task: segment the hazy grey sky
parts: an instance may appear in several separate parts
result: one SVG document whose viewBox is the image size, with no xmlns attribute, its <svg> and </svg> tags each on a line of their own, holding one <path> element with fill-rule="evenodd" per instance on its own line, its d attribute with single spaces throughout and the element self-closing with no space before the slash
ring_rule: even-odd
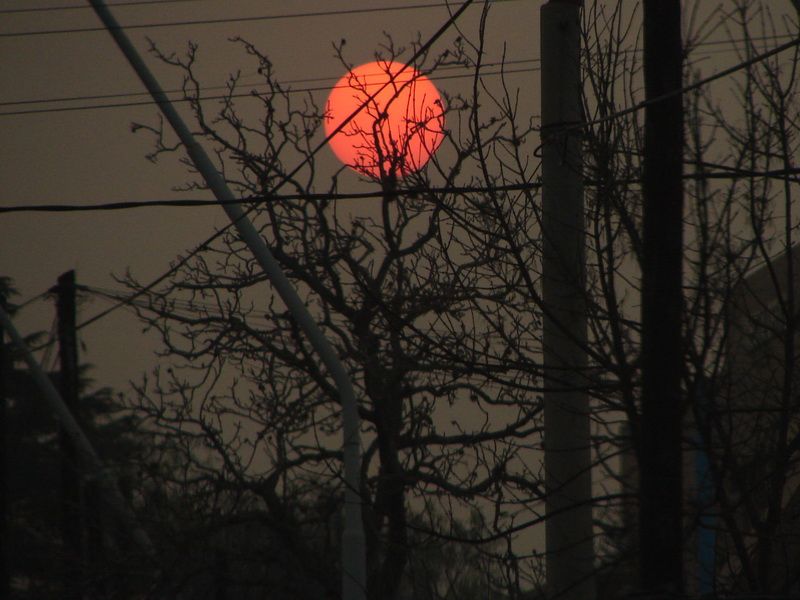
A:
<svg viewBox="0 0 800 600">
<path fill-rule="evenodd" d="M 284 1 L 248 0 L 186 0 L 115 8 L 114 13 L 123 25 L 395 7 L 402 10 L 129 30 L 130 36 L 141 52 L 146 52 L 148 35 L 163 51 L 183 53 L 189 40 L 200 43 L 199 70 L 206 85 L 222 85 L 228 73 L 241 69 L 245 81 L 254 81 L 256 64 L 227 38 L 240 35 L 256 45 L 273 60 L 279 80 L 322 79 L 291 85 L 296 88 L 332 86 L 343 73 L 331 44 L 345 38 L 347 59 L 357 64 L 370 60 L 388 32 L 399 45 L 430 36 L 449 16 L 447 6 L 420 7 L 438 2 L 310 0 Z M 82 204 L 191 197 L 170 189 L 185 180 L 184 171 L 169 159 L 154 165 L 144 157 L 152 148 L 152 138 L 129 131 L 132 121 L 155 123 L 158 112 L 154 105 L 0 116 L 0 202 L 4 205 L 47 203 Z M 158 208 L 100 213 L 0 215 L 0 274 L 13 277 L 24 299 L 46 290 L 64 270 L 76 269 L 79 283 L 106 288 L 120 288 L 109 275 L 130 269 L 143 282 L 162 273 L 176 255 L 196 245 L 228 221 L 220 208 Z M 144 90 L 106 31 L 10 36 L 15 33 L 101 27 L 92 9 L 76 8 L 0 14 L 0 113 L 148 100 L 147 95 L 67 102 L 7 104 L 13 102 L 140 92 Z M 140 326 L 129 312 L 121 310 L 81 331 L 87 347 L 82 359 L 97 365 L 94 375 L 100 384 L 120 387 L 153 364 L 154 341 L 142 336 Z M 496 4 L 490 18 L 489 60 L 499 60 L 505 43 L 509 62 L 538 58 L 538 0 L 519 0 Z M 53 317 L 52 302 L 38 302 L 20 315 L 17 325 L 23 333 L 50 327 Z M 509 81 L 533 95 L 538 79 L 535 62 L 514 63 Z M 81 0 L 20 0 L 2 2 L 0 10 L 89 6 Z M 147 57 L 166 90 L 180 86 L 180 74 Z M 475 37 L 481 8 L 478 3 L 458 22 L 466 36 Z M 80 321 L 109 306 L 106 302 L 94 301 L 81 307 Z M 439 89 L 451 92 L 464 85 L 465 80 L 450 79 L 437 82 Z M 339 184 L 351 190 L 359 185 L 356 174 L 346 174 Z M 459 32 L 451 31 L 434 49 L 446 49 Z M 538 99 L 530 95 L 530 114 L 538 112 Z M 334 165 L 332 155 L 325 148 L 321 159 Z M 322 106 L 327 93 L 315 92 L 316 101 Z"/>
<path fill-rule="evenodd" d="M 113 103 L 148 101 L 147 95 L 47 103 L 30 101 L 111 94 L 142 94 L 143 88 L 105 30 L 43 35 L 8 35 L 47 30 L 100 28 L 99 22 L 85 0 L 5 0 L 0 7 L 0 204 L 11 205 L 43 203 L 92 204 L 115 201 L 184 198 L 189 194 L 172 192 L 171 188 L 185 181 L 185 171 L 170 159 L 152 165 L 144 156 L 153 149 L 150 136 L 131 134 L 131 122 L 156 123 L 158 111 L 154 105 L 25 114 L 2 114 Z M 433 0 L 294 0 L 182 0 L 114 8 L 114 13 L 123 25 L 256 17 L 403 6 L 403 10 L 134 29 L 128 33 L 144 54 L 148 35 L 163 51 L 183 53 L 190 39 L 200 45 L 198 64 L 203 85 L 223 85 L 227 74 L 241 69 L 244 81 L 254 81 L 256 65 L 229 38 L 242 35 L 271 57 L 280 81 L 315 80 L 290 84 L 295 88 L 331 86 L 344 73 L 331 45 L 345 38 L 347 59 L 356 64 L 369 61 L 388 32 L 399 45 L 430 36 L 449 17 L 448 7 Z M 24 300 L 52 286 L 59 274 L 74 267 L 80 283 L 107 288 L 119 288 L 109 274 L 123 274 L 128 267 L 143 282 L 161 274 L 176 256 L 200 242 L 228 221 L 220 208 L 155 208 L 99 213 L 33 213 L 0 215 L 0 274 L 13 277 Z M 511 0 L 493 5 L 488 25 L 487 61 L 499 60 L 505 48 L 510 85 L 522 87 L 523 113 L 538 114 L 538 14 L 543 0 Z M 140 326 L 131 314 L 122 309 L 81 332 L 87 347 L 82 359 L 97 365 L 94 375 L 100 383 L 120 387 L 153 364 L 154 341 L 142 336 Z M 738 61 L 735 51 L 726 43 L 699 48 L 693 56 L 706 75 Z M 39 302 L 23 313 L 17 323 L 22 333 L 49 328 L 53 317 L 52 303 Z M 147 57 L 165 89 L 180 87 L 180 74 Z M 470 7 L 458 24 L 465 36 L 475 39 L 481 4 Z M 718 3 L 701 0 L 698 5 L 717 20 L 734 6 L 731 0 Z M 466 85 L 467 79 L 438 79 L 432 78 L 441 91 L 452 93 Z M 770 5 L 777 17 L 794 14 L 790 0 L 775 0 Z M 109 306 L 97 301 L 81 306 L 80 321 Z M 358 176 L 350 172 L 340 179 L 342 189 L 358 188 Z M 446 49 L 460 32 L 453 30 L 434 46 L 434 52 Z M 717 28 L 703 42 L 729 39 L 725 28 Z M 325 148 L 320 159 L 334 168 L 333 155 Z M 716 83 L 722 99 L 730 81 Z M 314 99 L 322 106 L 327 94 L 319 90 Z M 625 0 L 627 9 L 634 10 L 639 2 Z M 48 10 L 10 12 L 41 7 Z M 74 7 L 68 10 L 51 10 L 58 6 Z"/>
<path fill-rule="evenodd" d="M 20 8 L 89 5 L 83 0 L 5 0 L 0 9 L 0 205 L 53 204 L 94 204 L 119 201 L 188 198 L 190 194 L 171 191 L 186 179 L 185 169 L 170 158 L 153 165 L 144 156 L 153 149 L 151 136 L 131 134 L 131 122 L 156 123 L 159 110 L 152 105 L 20 114 L 8 113 L 147 101 L 146 95 L 45 103 L 45 99 L 143 93 L 143 88 L 105 30 L 43 35 L 8 35 L 47 30 L 99 28 L 100 23 L 89 8 L 27 12 L 8 12 Z M 148 35 L 165 52 L 184 53 L 189 40 L 199 43 L 198 72 L 205 86 L 221 85 L 229 73 L 241 70 L 244 82 L 254 82 L 256 65 L 229 37 L 246 37 L 272 59 L 277 77 L 295 88 L 332 86 L 344 73 L 331 44 L 345 38 L 347 59 L 356 65 L 371 60 L 388 32 L 399 45 L 429 37 L 450 16 L 446 5 L 422 7 L 436 0 L 294 0 L 184 0 L 115 8 L 114 13 L 123 25 L 256 17 L 275 15 L 402 6 L 403 10 L 134 29 L 128 33 L 141 52 L 146 54 Z M 121 289 L 111 276 L 130 269 L 141 282 L 162 274 L 176 256 L 192 248 L 229 221 L 219 207 L 200 208 L 152 208 L 109 212 L 0 214 L 0 275 L 13 277 L 25 300 L 51 287 L 60 273 L 76 268 L 78 283 L 103 288 Z M 498 61 L 504 51 L 509 67 L 508 85 L 521 87 L 522 119 L 538 113 L 539 49 L 538 16 L 543 0 L 514 0 L 495 4 L 488 22 L 487 61 Z M 99 385 L 110 385 L 121 391 L 156 363 L 157 340 L 141 333 L 141 325 L 128 310 L 120 310 L 81 331 L 82 359 L 97 366 L 92 374 Z M 728 42 L 728 31 L 713 29 L 693 58 L 706 75 L 739 61 Z M 37 302 L 22 313 L 16 323 L 22 333 L 50 329 L 54 312 L 51 302 Z M 147 59 L 166 90 L 180 87 L 181 72 L 163 67 L 149 54 Z M 476 3 L 458 23 L 462 34 L 475 40 L 482 6 Z M 696 0 L 705 12 L 720 17 L 733 7 L 733 1 Z M 431 78 L 444 94 L 462 90 L 469 79 L 437 79 L 436 73 Z M 79 322 L 110 306 L 97 300 L 81 305 Z M 362 185 L 354 172 L 340 177 L 340 188 L 351 191 Z M 776 15 L 794 15 L 790 0 L 773 0 Z M 434 53 L 449 47 L 460 31 L 452 30 L 435 46 Z M 332 171 L 337 163 L 326 148 L 319 159 Z M 731 83 L 728 79 L 714 85 L 722 102 Z M 316 102 L 322 106 L 328 93 L 315 91 Z M 626 9 L 633 11 L 638 2 L 624 0 Z"/>
</svg>

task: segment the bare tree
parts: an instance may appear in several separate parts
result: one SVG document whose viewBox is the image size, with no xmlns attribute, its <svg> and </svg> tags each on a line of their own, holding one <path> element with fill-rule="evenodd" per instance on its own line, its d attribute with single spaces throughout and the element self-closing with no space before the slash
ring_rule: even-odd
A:
<svg viewBox="0 0 800 600">
<path fill-rule="evenodd" d="M 694 116 L 693 161 L 700 174 L 721 170 L 732 177 L 724 186 L 704 177 L 696 183 L 698 236 L 693 267 L 700 284 L 695 291 L 692 318 L 707 334 L 690 345 L 690 377 L 696 422 L 709 457 L 715 495 L 713 506 L 705 509 L 716 517 L 718 584 L 720 591 L 797 592 L 798 582 L 794 568 L 798 554 L 797 496 L 800 486 L 797 476 L 800 414 L 798 410 L 797 312 L 797 169 L 794 163 L 797 150 L 797 47 L 750 66 L 731 84 L 736 108 L 716 102 L 707 95 L 697 99 Z M 779 23 L 769 4 L 734 3 L 728 32 L 742 40 L 738 58 L 747 62 L 771 47 L 780 35 L 795 35 L 797 22 Z"/>
<path fill-rule="evenodd" d="M 685 236 L 683 396 L 687 494 L 685 500 L 689 591 L 697 592 L 702 580 L 724 593 L 748 591 L 788 593 L 797 585 L 788 567 L 794 556 L 797 428 L 796 287 L 795 145 L 795 79 L 796 47 L 764 59 L 759 55 L 775 46 L 781 35 L 793 36 L 797 25 L 789 20 L 779 27 L 768 3 L 735 2 L 732 10 L 700 17 L 700 4 L 688 10 L 686 86 L 700 79 L 702 41 L 716 33 L 726 35 L 739 49 L 740 71 L 686 95 L 688 151 L 685 160 L 687 207 L 684 217 Z M 597 6 L 587 8 L 587 76 L 593 93 L 587 94 L 587 110 L 593 111 L 587 137 L 590 161 L 588 175 L 597 185 L 589 190 L 589 251 L 595 316 L 595 356 L 607 358 L 597 365 L 606 385 L 595 390 L 599 414 L 606 425 L 624 411 L 632 437 L 610 441 L 634 454 L 640 450 L 638 369 L 639 323 L 630 301 L 637 303 L 642 241 L 638 193 L 642 136 L 640 120 L 628 108 L 637 105 L 638 72 L 634 47 L 624 47 L 620 42 L 636 39 L 631 15 Z M 709 464 L 698 471 L 691 462 L 700 453 Z"/>
<path fill-rule="evenodd" d="M 477 115 L 476 98 L 448 98 L 446 119 L 466 126 L 447 131 L 445 152 L 456 155 L 454 164 L 436 163 L 432 171 L 445 184 L 436 189 L 423 171 L 396 182 L 384 176 L 379 198 L 357 209 L 340 200 L 320 199 L 313 143 L 323 117 L 310 96 L 299 102 L 276 82 L 270 61 L 252 45 L 239 39 L 244 51 L 257 61 L 266 91 L 252 93 L 261 115 L 251 124 L 239 116 L 237 76 L 229 80 L 227 97 L 210 115 L 194 67 L 198 49 L 192 44 L 185 59 L 156 52 L 161 59 L 185 72 L 184 91 L 195 116 L 198 135 L 214 146 L 229 184 L 243 195 L 265 198 L 250 215 L 344 360 L 357 389 L 365 432 L 363 510 L 368 542 L 371 597 L 391 598 L 400 591 L 415 540 L 410 531 L 478 544 L 505 537 L 518 517 L 514 511 L 540 495 L 535 467 L 526 467 L 521 455 L 536 443 L 541 426 L 538 400 L 530 391 L 537 373 L 520 372 L 498 379 L 496 371 L 512 372 L 499 356 L 484 314 L 512 292 L 486 276 L 498 267 L 494 253 L 473 257 L 462 236 L 464 195 L 450 191 L 454 184 L 471 185 L 457 176 L 476 155 L 510 143 L 501 115 Z M 263 283 L 264 279 L 238 239 L 227 231 L 174 274 L 169 285 L 149 294 L 142 317 L 161 334 L 171 365 L 137 387 L 140 409 L 162 430 L 179 440 L 189 484 L 206 491 L 208 511 L 233 521 L 243 507 L 260 510 L 263 521 L 318 586 L 304 595 L 336 597 L 327 568 L 331 560 L 313 541 L 322 522 L 304 509 L 312 497 L 323 496 L 325 505 L 338 507 L 341 494 L 341 454 L 337 444 L 339 402 L 337 393 L 290 316 Z M 422 71 L 480 61 L 480 49 L 458 45 Z M 479 514 L 484 536 L 452 532 L 470 514 Z M 156 156 L 173 150 L 159 127 L 136 125 L 156 135 Z M 283 180 L 301 200 L 272 197 L 268 190 Z M 401 59 L 403 51 L 388 41 L 379 60 Z M 292 176 L 284 163 L 297 156 L 306 167 Z M 379 158 L 378 164 L 401 168 L 395 155 Z M 338 175 L 322 191 L 336 196 Z M 433 593 L 442 572 L 428 578 Z M 141 286 L 130 276 L 126 281 L 134 290 Z"/>
<path fill-rule="evenodd" d="M 258 64 L 264 88 L 241 101 L 239 75 L 230 78 L 225 99 L 211 105 L 196 74 L 197 46 L 191 45 L 185 58 L 154 52 L 183 73 L 197 135 L 214 148 L 226 179 L 242 196 L 262 199 L 249 213 L 345 362 L 357 389 L 365 437 L 362 500 L 370 557 L 370 595 L 387 599 L 413 590 L 416 597 L 449 598 L 446 560 L 432 573 L 423 559 L 440 542 L 482 561 L 492 595 L 519 598 L 542 582 L 542 563 L 523 534 L 542 522 L 541 317 L 549 309 L 541 300 L 541 237 L 536 122 L 506 80 L 494 87 L 483 76 L 487 11 L 475 36 L 462 35 L 446 54 L 424 57 L 416 67 L 426 75 L 445 68 L 468 68 L 473 75 L 470 89 L 445 97 L 445 141 L 427 169 L 397 180 L 391 176 L 401 154 L 378 157 L 387 167 L 375 198 L 356 206 L 338 195 L 340 176 L 322 181 L 314 152 L 324 116 L 311 97 L 300 98 L 280 85 L 270 60 L 253 45 L 239 39 L 243 51 Z M 719 591 L 786 591 L 797 585 L 777 564 L 792 557 L 798 442 L 795 272 L 796 100 L 792 52 L 754 63 L 720 84 L 736 102 L 719 102 L 707 85 L 684 97 L 687 127 L 682 394 L 686 457 L 701 451 L 708 458 L 708 498 L 696 492 L 704 483 L 689 479 L 686 506 L 687 540 L 713 529 L 717 562 L 710 567 Z M 257 522 L 273 550 L 278 543 L 308 586 L 289 590 L 298 597 L 335 597 L 335 548 L 342 488 L 337 394 L 289 314 L 269 289 L 243 244 L 226 231 L 175 272 L 167 286 L 147 293 L 139 314 L 162 337 L 167 364 L 138 386 L 138 409 L 181 449 L 182 477 L 171 476 L 174 493 L 192 497 L 198 531 Z M 642 126 L 639 12 L 629 4 L 592 2 L 584 8 L 585 164 L 573 166 L 586 185 L 587 368 L 582 377 L 593 405 L 598 569 L 632 588 L 636 549 L 619 527 L 635 520 L 637 485 L 618 466 L 641 452 L 640 315 Z M 727 29 L 748 61 L 780 32 L 765 3 L 741 2 L 734 11 L 702 18 L 688 7 L 685 83 L 698 80 L 696 57 L 708 35 Z M 135 125 L 155 135 L 154 159 L 177 150 L 158 126 Z M 397 61 L 414 52 L 387 42 L 379 57 Z M 270 193 L 280 181 L 292 200 Z M 133 290 L 143 287 L 130 275 L 124 280 Z"/>
</svg>

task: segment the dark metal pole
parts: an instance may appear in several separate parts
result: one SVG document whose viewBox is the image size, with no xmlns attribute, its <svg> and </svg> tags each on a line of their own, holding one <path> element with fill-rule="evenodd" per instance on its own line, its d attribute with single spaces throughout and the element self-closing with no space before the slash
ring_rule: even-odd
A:
<svg viewBox="0 0 800 600">
<path fill-rule="evenodd" d="M 78 600 L 83 597 L 84 561 L 84 540 L 81 483 L 81 473 L 78 452 L 66 431 L 62 429 L 60 433 L 60 443 L 62 463 L 61 497 L 62 503 L 62 535 L 64 543 L 64 598 Z M 57 323 L 60 365 L 59 391 L 67 407 L 79 424 L 79 388 L 76 328 L 75 275 L 74 271 L 68 271 L 60 276 L 56 287 L 57 297 Z"/>
<path fill-rule="evenodd" d="M 643 590 L 657 597 L 680 596 L 684 590 L 683 571 L 681 429 L 682 398 L 681 383 L 683 364 L 682 323 L 682 225 L 683 207 L 682 162 L 684 145 L 682 95 L 674 95 L 659 101 L 660 96 L 682 88 L 681 6 L 679 0 L 644 0 L 644 71 L 646 100 L 654 101 L 645 108 L 645 143 L 643 165 L 643 203 L 642 328 L 642 417 L 640 447 L 640 545 L 641 583 Z"/>
<path fill-rule="evenodd" d="M 0 598 L 10 598 L 9 551 L 9 522 L 7 486 L 8 482 L 7 459 L 7 409 L 6 386 L 7 369 L 10 365 L 9 359 L 6 355 L 4 326 L 0 322 Z M 0 293 L 0 309 L 6 310 L 6 303 L 4 294 Z"/>
</svg>

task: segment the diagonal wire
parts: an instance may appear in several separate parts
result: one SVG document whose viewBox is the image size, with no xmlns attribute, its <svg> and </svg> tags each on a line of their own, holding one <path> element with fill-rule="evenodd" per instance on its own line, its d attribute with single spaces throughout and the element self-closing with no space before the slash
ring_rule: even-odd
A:
<svg viewBox="0 0 800 600">
<path fill-rule="evenodd" d="M 740 70 L 747 68 L 794 47 L 800 46 L 800 37 L 792 40 L 763 53 L 757 55 L 750 59 L 743 61 L 714 74 L 690 84 L 650 99 L 644 100 L 630 107 L 600 118 L 561 128 L 566 131 L 586 128 L 590 126 L 604 123 L 639 111 L 644 108 L 671 98 L 701 88 L 714 81 L 728 76 Z"/>
<path fill-rule="evenodd" d="M 157 100 L 146 100 L 112 103 L 36 109 L 29 109 L 0 112 L 0 117 L 65 112 L 114 108 L 157 105 L 162 104 Z M 211 95 L 197 98 L 181 97 L 170 100 L 172 104 L 199 101 L 224 100 L 238 98 L 258 98 L 257 94 L 252 91 L 220 95 Z M 315 87 L 296 88 L 284 90 L 286 94 L 309 93 L 319 91 L 327 91 L 348 86 L 319 86 Z M 538 67 L 517 69 L 504 69 L 482 73 L 483 76 L 494 76 L 533 72 L 538 71 Z M 437 76 L 436 81 L 453 79 L 472 78 L 473 74 L 456 74 Z M 0 103 L 0 106 L 15 104 L 28 104 L 50 102 L 50 100 L 35 100 L 31 101 Z M 227 86 L 213 86 L 206 89 L 223 88 Z M 72 101 L 72 98 L 52 101 Z M 105 97 L 114 97 L 118 95 L 110 94 Z M 81 98 L 73 98 L 77 100 Z"/>
<path fill-rule="evenodd" d="M 51 6 L 22 8 L 4 9 L 0 9 L 0 14 L 15 14 L 26 13 L 49 12 L 88 9 L 87 5 L 69 5 L 67 6 Z M 119 2 L 108 5 L 112 8 L 121 7 L 133 7 L 188 2 L 196 2 L 204 0 L 131 0 Z"/>
<path fill-rule="evenodd" d="M 704 86 L 716 80 L 763 61 L 786 50 L 800 45 L 800 39 L 795 39 L 694 83 L 655 98 L 648 99 L 628 108 L 589 122 L 573 125 L 568 129 L 582 129 L 589 126 L 609 121 L 636 112 L 650 105 Z M 313 149 L 305 159 L 279 182 L 267 196 L 272 196 L 307 164 L 349 121 L 381 91 L 386 87 L 387 83 L 377 92 L 369 98 L 318 145 Z M 226 231 L 234 223 L 230 223 L 216 232 L 181 259 L 167 271 L 131 296 L 132 299 L 140 296 L 174 273 Z M 474 0 L 467 0 L 448 20 L 415 54 L 395 77 L 411 66 L 449 28 Z M 84 327 L 98 320 L 124 304 L 120 303 L 80 324 L 78 328 Z M 243 216 L 249 214 L 251 207 Z"/>
<path fill-rule="evenodd" d="M 436 8 L 443 8 L 447 4 L 439 3 L 425 3 L 427 4 L 404 5 L 350 9 L 344 9 L 298 13 L 279 14 L 244 17 L 235 17 L 186 21 L 146 23 L 123 26 L 125 30 L 185 26 L 266 21 L 273 20 L 339 16 L 358 14 L 362 14 Z M 0 33 L 0 38 L 21 37 L 63 34 L 85 33 L 107 31 L 107 27 L 87 27 L 79 28 Z M 514 2 L 524 0 L 474 0 L 480 4 Z"/>
<path fill-rule="evenodd" d="M 206 207 L 230 204 L 250 204 L 257 205 L 275 201 L 292 201 L 300 200 L 314 202 L 381 198 L 385 196 L 385 191 L 333 193 L 313 193 L 278 195 L 273 195 L 268 198 L 261 196 L 249 196 L 230 201 L 220 201 L 212 199 L 175 199 L 113 202 L 89 205 L 65 204 L 51 204 L 0 206 L 0 213 L 39 212 L 82 212 L 122 210 L 155 207 Z M 464 194 L 468 193 L 520 191 L 540 188 L 541 184 L 537 182 L 491 186 L 470 186 L 414 187 L 398 190 L 394 193 L 404 196 L 416 196 L 426 194 Z"/>
<path fill-rule="evenodd" d="M 0 112 L 0 117 L 69 112 L 138 106 L 158 105 L 157 101 L 152 99 L 136 101 L 138 100 L 100 104 L 84 104 L 76 106 L 52 107 L 37 109 L 16 109 Z M 149 96 L 148 92 L 115 93 L 51 98 L 36 98 L 13 101 L 1 101 L 0 107 L 14 107 L 38 104 L 61 103 L 145 96 Z M 504 69 L 505 66 L 540 62 L 539 58 L 529 58 L 483 64 L 488 67 L 500 67 L 500 70 L 481 73 L 486 76 L 518 74 L 538 71 L 539 67 Z M 285 93 L 290 94 L 307 93 L 334 89 L 338 86 L 314 86 L 285 89 Z M 211 95 L 203 97 L 202 101 L 236 98 L 254 97 L 254 90 L 224 95 Z M 694 47 L 731 44 L 734 49 L 741 49 L 737 44 L 746 40 L 735 39 L 719 41 L 714 40 L 697 43 Z M 334 79 L 329 77 L 314 77 L 288 80 L 279 83 L 283 86 L 295 83 L 309 83 L 330 81 Z M 795 37 L 787 34 L 761 36 L 751 39 L 755 41 L 776 40 Z M 473 74 L 458 74 L 456 75 L 437 75 L 436 80 L 472 78 Z M 711 49 L 695 56 L 707 57 L 720 52 L 729 52 L 729 48 Z M 204 86 L 202 90 L 229 89 L 227 85 Z M 175 103 L 191 102 L 191 98 L 179 97 L 171 101 Z M 440 66 L 440 70 L 450 70 L 462 67 L 462 65 Z M 238 82 L 241 87 L 248 85 L 256 87 L 263 84 L 256 82 L 252 83 Z M 164 92 L 168 94 L 177 94 L 183 91 L 175 89 Z M 638 52 L 635 50 L 625 50 L 624 52 Z"/>
<path fill-rule="evenodd" d="M 230 222 L 207 238 L 185 256 L 181 257 L 174 265 L 146 285 L 129 296 L 128 303 L 148 292 L 188 263 L 192 258 L 205 249 L 215 240 L 235 224 Z M 345 119 L 325 140 L 312 150 L 304 160 L 288 174 L 283 177 L 268 196 L 272 195 L 306 165 L 328 142 L 335 135 L 351 121 L 358 113 L 362 109 L 368 105 L 378 93 L 391 83 L 391 81 L 383 85 L 380 90 L 365 100 L 360 107 Z M 475 0 L 466 0 L 448 19 L 417 51 L 398 73 L 394 74 L 394 79 L 411 66 L 432 47 L 435 42 L 446 32 Z M 126 301 L 121 301 L 77 325 L 75 329 L 81 329 L 94 323 L 126 304 Z M 242 218 L 246 217 L 253 209 L 251 208 L 243 212 Z"/>
<path fill-rule="evenodd" d="M 118 92 L 114 93 L 59 97 L 41 98 L 32 98 L 20 100 L 0 101 L 0 107 L 8 106 L 96 100 L 149 96 L 149 92 Z M 338 81 L 338 77 L 308 77 L 284 80 L 276 82 L 286 93 L 313 91 L 324 88 L 317 87 L 309 88 L 291 88 L 291 84 L 304 83 L 320 83 Z M 540 62 L 539 58 L 528 58 L 526 59 L 505 60 L 501 62 L 484 62 L 483 67 L 499 67 Z M 443 71 L 449 71 L 471 67 L 460 64 L 450 64 L 437 67 L 437 75 Z M 263 80 L 259 79 L 258 81 L 237 81 L 237 85 L 242 87 L 247 86 L 257 87 L 263 85 Z M 210 85 L 201 87 L 202 91 L 211 90 L 229 89 L 229 85 Z M 182 94 L 184 89 L 174 89 L 165 91 L 166 94 Z M 472 78 L 472 73 L 465 75 L 460 75 L 455 77 L 467 76 Z M 323 89 L 333 89 L 337 86 L 330 86 Z M 366 79 L 372 77 L 367 74 Z M 152 100 L 147 102 L 153 104 Z M 452 78 L 453 76 L 443 76 Z"/>
</svg>

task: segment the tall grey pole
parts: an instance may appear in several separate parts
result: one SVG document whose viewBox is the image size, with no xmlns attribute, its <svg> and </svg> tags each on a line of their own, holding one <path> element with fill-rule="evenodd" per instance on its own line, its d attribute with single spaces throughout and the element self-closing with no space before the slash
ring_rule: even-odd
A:
<svg viewBox="0 0 800 600">
<path fill-rule="evenodd" d="M 591 465 L 589 403 L 586 390 L 587 340 L 584 260 L 584 232 L 581 142 L 581 129 L 575 126 L 582 121 L 580 57 L 580 0 L 551 0 L 541 7 L 541 65 L 543 286 L 544 317 L 543 332 L 545 451 L 546 570 L 548 598 L 568 600 L 591 600 L 595 594 L 591 491 Z"/>
<path fill-rule="evenodd" d="M 366 596 L 366 575 L 365 542 L 360 505 L 360 471 L 361 457 L 358 407 L 350 378 L 333 348 L 320 330 L 263 240 L 244 212 L 222 177 L 204 150 L 194 137 L 173 106 L 125 33 L 102 0 L 88 0 L 184 145 L 188 154 L 252 253 L 331 374 L 339 393 L 342 411 L 345 499 L 345 520 L 342 544 L 342 595 L 345 600 L 364 600 Z"/>
</svg>

